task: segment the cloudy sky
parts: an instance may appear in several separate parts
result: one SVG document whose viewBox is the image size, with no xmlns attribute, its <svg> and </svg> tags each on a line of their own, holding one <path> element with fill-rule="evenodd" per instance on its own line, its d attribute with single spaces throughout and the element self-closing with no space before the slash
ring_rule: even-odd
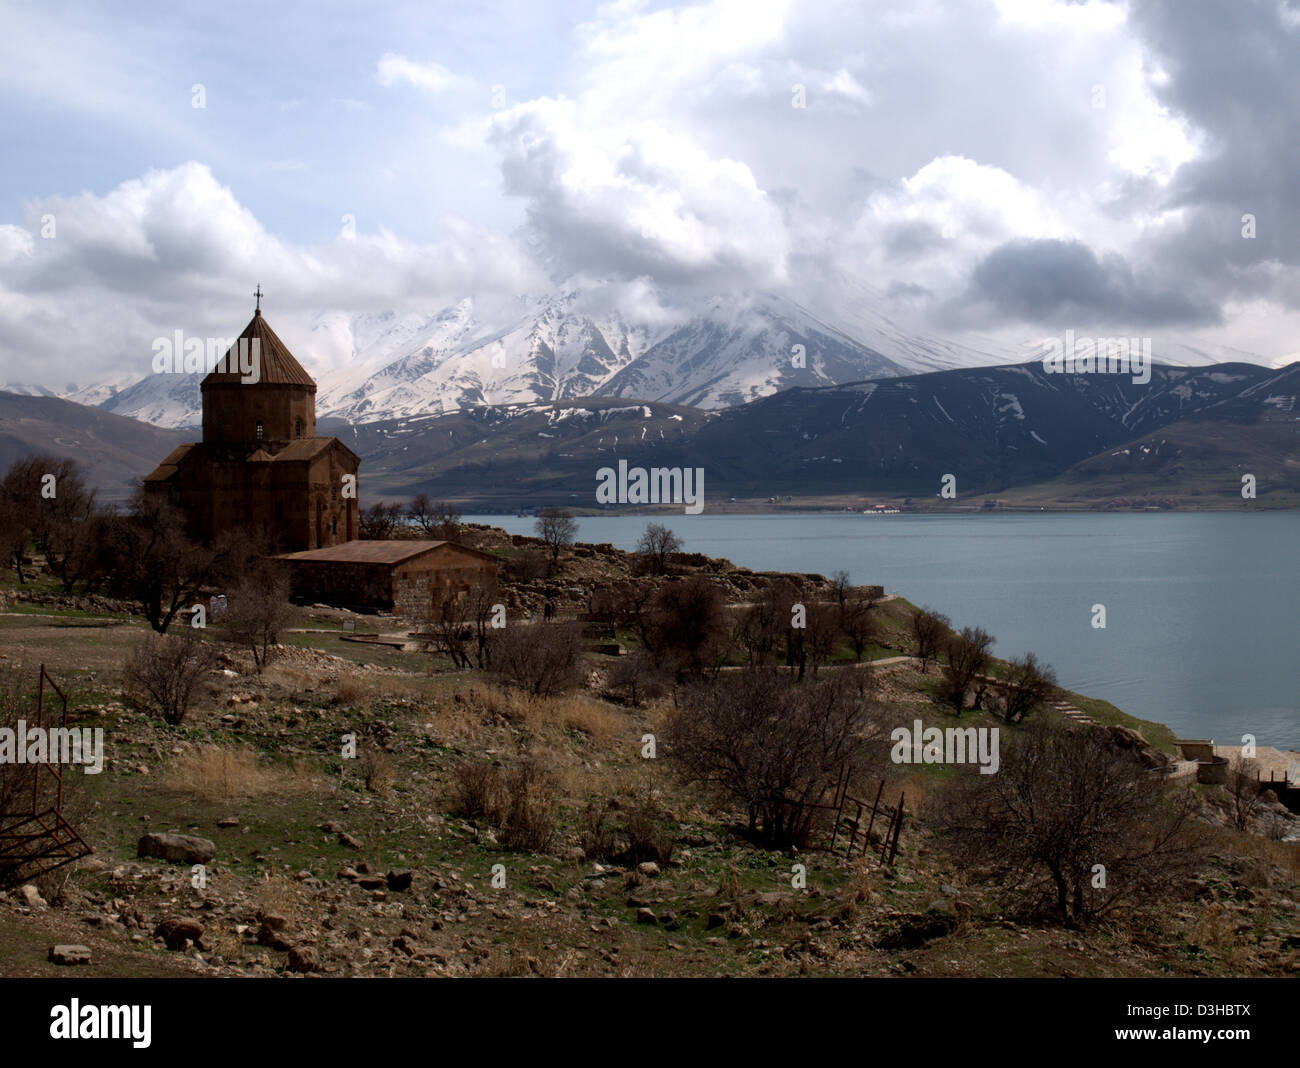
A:
<svg viewBox="0 0 1300 1068">
<path fill-rule="evenodd" d="M 0 383 L 84 384 L 148 365 L 151 340 L 176 330 L 229 336 L 246 322 L 256 281 L 272 323 L 306 323 L 318 309 L 434 311 L 471 294 L 485 306 L 576 281 L 645 317 L 693 295 L 776 290 L 833 315 L 858 303 L 920 330 L 1022 341 L 1072 329 L 1145 334 L 1246 351 L 1271 364 L 1300 356 L 1300 4 L 1293 0 L 1141 0 L 1063 4 L 1045 0 L 714 0 L 695 4 L 486 2 L 412 3 L 0 3 L 0 123 L 8 136 L 0 183 Z"/>
</svg>

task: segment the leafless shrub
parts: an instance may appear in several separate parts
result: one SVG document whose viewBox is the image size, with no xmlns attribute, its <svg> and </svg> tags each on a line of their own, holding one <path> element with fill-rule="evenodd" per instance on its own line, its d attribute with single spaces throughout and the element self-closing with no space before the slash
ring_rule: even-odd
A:
<svg viewBox="0 0 1300 1068">
<path fill-rule="evenodd" d="M 215 654 L 211 645 L 194 637 L 192 630 L 188 628 L 182 636 L 149 634 L 136 646 L 127 663 L 124 674 L 127 699 L 139 710 L 159 715 L 168 724 L 179 725 L 204 687 L 206 677 L 215 665 Z"/>
<path fill-rule="evenodd" d="M 996 774 L 963 773 L 935 796 L 927 809 L 940 834 L 941 845 L 962 865 L 980 872 L 982 879 L 1024 896 L 1020 899 L 1072 927 L 1121 908 L 1156 907 L 1185 893 L 1201 858 L 1201 847 L 1191 821 L 1196 802 L 1191 790 L 1171 790 L 1129 755 L 1111 745 L 1101 732 L 1033 726 L 1018 738 Z"/>
<path fill-rule="evenodd" d="M 675 844 L 666 816 L 651 793 L 643 792 L 627 805 L 612 801 L 601 803 L 589 802 L 583 814 L 581 845 L 588 858 L 622 864 L 636 864 L 647 860 L 663 865 L 670 860 Z"/>
<path fill-rule="evenodd" d="M 529 762 L 509 771 L 505 778 L 505 788 L 508 801 L 508 808 L 501 830 L 501 842 L 508 848 L 537 853 L 545 853 L 554 838 L 557 812 L 557 785 L 555 779 L 537 763 Z"/>
<path fill-rule="evenodd" d="M 372 793 L 382 792 L 392 781 L 391 762 L 386 752 L 377 746 L 369 745 L 362 750 L 360 763 L 362 775 L 366 790 Z"/>
<path fill-rule="evenodd" d="M 857 671 L 841 673 L 809 685 L 795 685 L 781 671 L 758 669 L 690 688 L 669 717 L 666 734 L 672 760 L 686 781 L 710 786 L 745 812 L 751 833 L 778 847 L 805 846 L 822 817 L 814 806 L 828 801 L 842 772 L 863 773 L 881 757 L 872 741 L 879 733 L 879 714 L 870 695 L 871 677 Z"/>
<path fill-rule="evenodd" d="M 664 695 L 670 680 L 649 654 L 638 649 L 619 659 L 610 672 L 608 682 L 610 691 L 635 707 L 647 700 L 654 700 Z"/>
<path fill-rule="evenodd" d="M 1255 760 L 1237 755 L 1230 764 L 1226 786 L 1230 798 L 1231 812 L 1235 828 L 1239 831 L 1247 831 L 1262 806 L 1262 801 L 1259 778 L 1258 766 Z"/>
<path fill-rule="evenodd" d="M 507 810 L 507 799 L 504 770 L 501 766 L 483 761 L 466 761 L 458 765 L 454 773 L 455 797 L 455 810 L 460 814 L 469 818 L 482 818 L 494 823 L 500 822 Z"/>
<path fill-rule="evenodd" d="M 228 606 L 220 620 L 230 639 L 250 651 L 259 672 L 265 668 L 278 642 L 280 632 L 288 626 L 292 612 L 289 602 L 290 585 L 288 576 L 281 566 L 268 561 L 260 564 L 242 578 L 228 595 Z"/>
<path fill-rule="evenodd" d="M 571 624 L 510 625 L 493 634 L 488 645 L 491 669 L 507 682 L 533 697 L 550 697 L 574 688 L 582 681 L 581 664 L 582 645 L 579 630 Z"/>
</svg>

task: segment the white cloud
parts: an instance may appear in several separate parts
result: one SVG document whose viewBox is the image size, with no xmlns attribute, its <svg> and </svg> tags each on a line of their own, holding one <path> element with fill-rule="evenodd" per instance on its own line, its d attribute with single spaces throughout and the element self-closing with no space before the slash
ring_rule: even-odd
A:
<svg viewBox="0 0 1300 1068">
<path fill-rule="evenodd" d="M 445 67 L 435 62 L 418 63 L 401 54 L 389 52 L 384 54 L 378 62 L 375 76 L 380 85 L 387 87 L 405 84 L 434 93 L 450 88 L 456 83 L 456 77 Z"/>
</svg>

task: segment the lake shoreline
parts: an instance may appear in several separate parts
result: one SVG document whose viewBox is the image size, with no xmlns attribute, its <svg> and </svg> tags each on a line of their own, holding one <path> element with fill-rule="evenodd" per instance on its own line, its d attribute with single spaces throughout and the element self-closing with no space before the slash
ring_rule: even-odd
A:
<svg viewBox="0 0 1300 1068">
<path fill-rule="evenodd" d="M 912 513 L 867 517 L 835 512 L 681 516 L 657 513 L 578 516 L 577 541 L 631 549 L 649 522 L 663 523 L 683 539 L 685 551 L 724 559 L 749 570 L 823 574 L 847 570 L 855 583 L 873 584 L 951 616 L 954 627 L 981 626 L 997 638 L 994 654 L 1004 659 L 1031 651 L 1056 668 L 1062 687 L 1106 701 L 1135 718 L 1167 725 L 1178 736 L 1239 745 L 1244 734 L 1285 751 L 1300 751 L 1300 712 L 1296 711 L 1293 654 L 1285 637 L 1293 632 L 1300 580 L 1291 561 L 1300 545 L 1300 519 L 1293 511 L 1242 513 L 1091 513 L 1085 522 L 1077 513 Z M 481 514 L 464 518 L 519 534 L 534 534 L 534 517 Z M 1093 607 L 1106 607 L 1105 627 L 1093 627 Z"/>
</svg>

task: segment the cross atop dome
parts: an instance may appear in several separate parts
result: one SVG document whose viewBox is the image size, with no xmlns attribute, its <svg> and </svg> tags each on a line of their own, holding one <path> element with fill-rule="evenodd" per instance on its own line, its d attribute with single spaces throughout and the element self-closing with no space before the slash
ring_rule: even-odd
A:
<svg viewBox="0 0 1300 1068">
<path fill-rule="evenodd" d="M 260 315 L 260 300 L 263 294 L 260 288 L 260 282 L 259 282 L 255 291 L 256 304 L 255 311 L 255 315 Z"/>
</svg>

